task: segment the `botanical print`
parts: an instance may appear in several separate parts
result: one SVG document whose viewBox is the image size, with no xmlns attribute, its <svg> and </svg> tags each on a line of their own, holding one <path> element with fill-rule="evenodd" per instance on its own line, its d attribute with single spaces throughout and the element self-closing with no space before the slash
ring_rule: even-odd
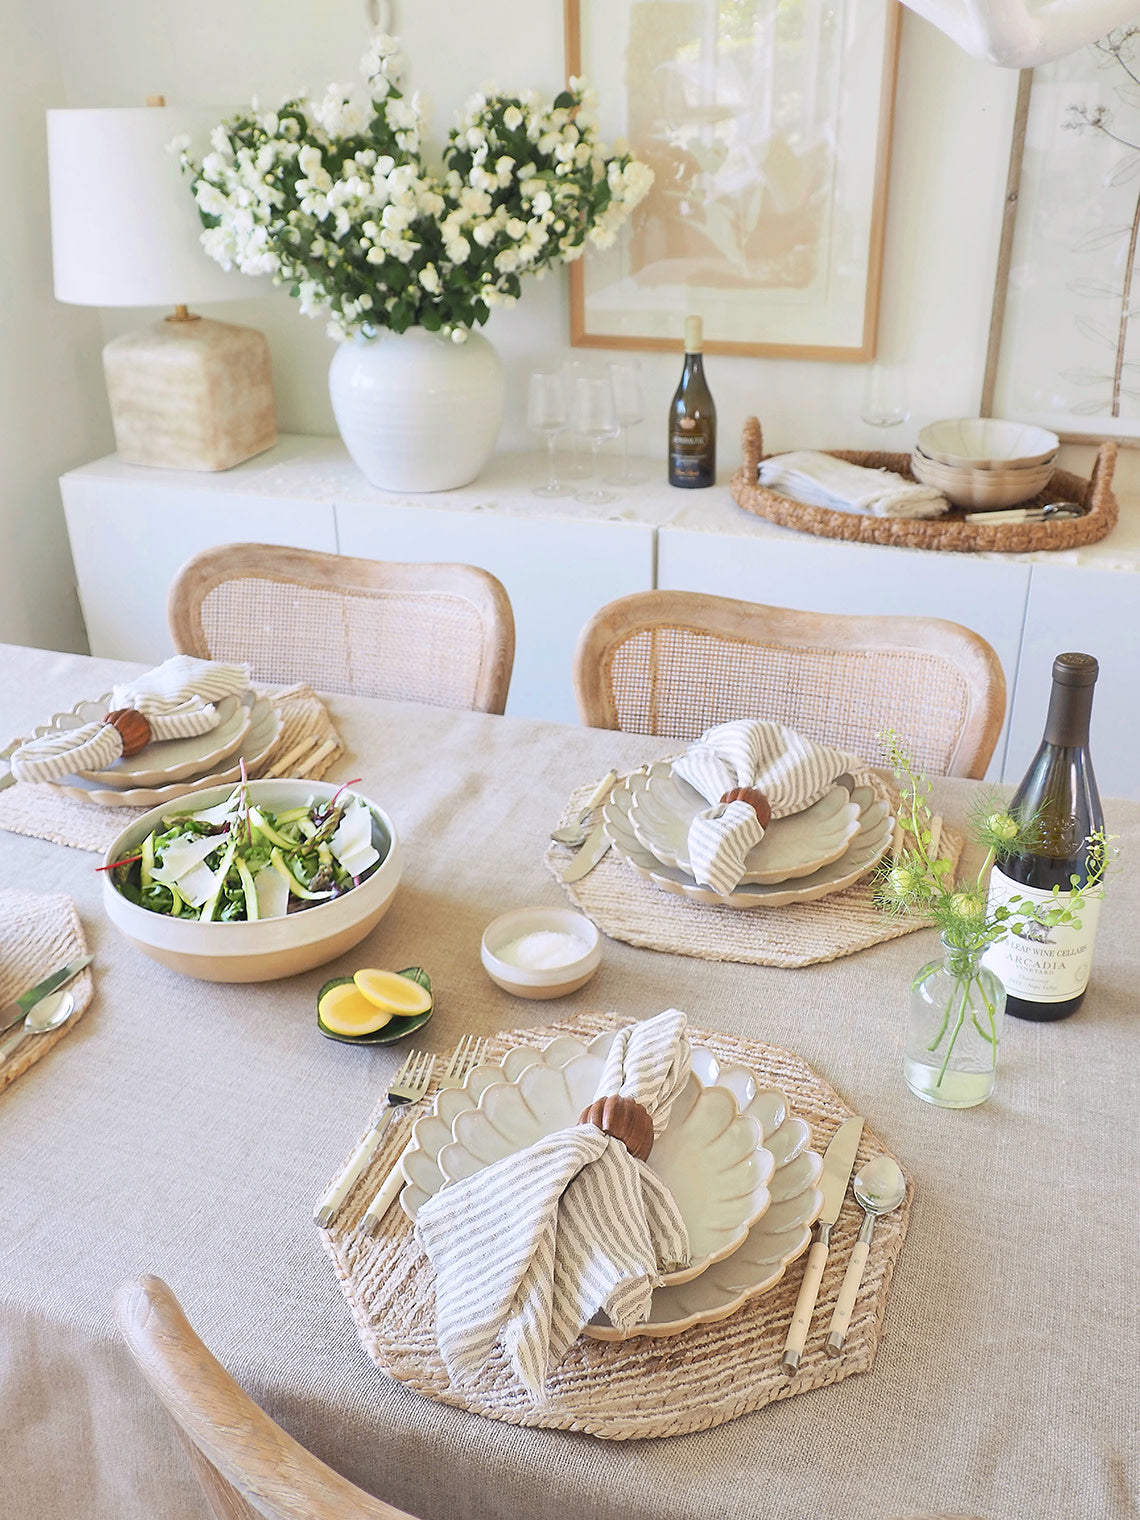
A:
<svg viewBox="0 0 1140 1520">
<path fill-rule="evenodd" d="M 714 343 L 858 347 L 864 342 L 872 255 L 887 14 L 886 0 L 628 0 L 602 9 L 601 0 L 580 0 L 581 68 L 608 105 L 604 130 L 627 137 L 632 152 L 654 171 L 654 185 L 618 247 L 582 274 L 587 331 L 603 339 L 677 337 L 685 310 L 702 312 L 706 337 Z"/>
<path fill-rule="evenodd" d="M 1140 27 L 1130 27 L 1034 72 L 994 408 L 1001 414 L 1036 421 L 1063 432 L 1140 437 L 1140 333 L 1134 320 L 1140 307 L 1140 287 L 1135 280 L 1140 224 Z"/>
</svg>

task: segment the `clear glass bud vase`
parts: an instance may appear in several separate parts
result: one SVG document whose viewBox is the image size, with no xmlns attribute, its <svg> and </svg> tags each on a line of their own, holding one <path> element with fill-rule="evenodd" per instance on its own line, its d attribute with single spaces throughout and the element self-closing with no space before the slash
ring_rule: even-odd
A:
<svg viewBox="0 0 1140 1520">
<path fill-rule="evenodd" d="M 994 1091 L 997 1060 L 1006 996 L 999 978 L 980 962 L 984 947 L 966 950 L 952 945 L 942 936 L 943 956 L 923 967 L 912 980 L 904 1060 L 904 1077 L 911 1091 L 925 1101 L 942 1107 L 965 1108 L 983 1103 Z"/>
</svg>

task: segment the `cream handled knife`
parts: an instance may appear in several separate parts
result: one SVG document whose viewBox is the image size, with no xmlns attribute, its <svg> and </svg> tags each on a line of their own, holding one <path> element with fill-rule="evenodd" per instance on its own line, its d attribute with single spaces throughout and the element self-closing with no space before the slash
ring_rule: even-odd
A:
<svg viewBox="0 0 1140 1520">
<path fill-rule="evenodd" d="M 838 1217 L 852 1171 L 863 1127 L 863 1118 L 851 1117 L 842 1123 L 827 1148 L 820 1185 L 824 1198 L 804 1276 L 785 1344 L 781 1365 L 788 1375 L 796 1371 L 802 1354 L 828 1254 L 830 1229 Z"/>
<path fill-rule="evenodd" d="M 585 843 L 562 873 L 560 878 L 565 884 L 579 880 L 592 871 L 610 848 L 610 841 L 605 832 L 605 823 L 598 823 L 590 833 Z"/>
<path fill-rule="evenodd" d="M 93 961 L 94 956 L 89 954 L 78 958 L 63 966 L 58 968 L 34 986 L 23 993 L 12 1002 L 0 1008 L 0 1034 L 22 1022 L 32 1009 L 42 998 L 64 986 Z"/>
</svg>

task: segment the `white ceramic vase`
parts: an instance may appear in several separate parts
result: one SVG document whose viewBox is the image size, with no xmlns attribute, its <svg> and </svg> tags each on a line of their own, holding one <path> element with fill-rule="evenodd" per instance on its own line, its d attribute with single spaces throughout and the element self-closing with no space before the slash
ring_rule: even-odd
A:
<svg viewBox="0 0 1140 1520">
<path fill-rule="evenodd" d="M 467 484 L 478 475 L 494 448 L 502 420 L 505 385 L 503 366 L 493 346 L 480 334 L 472 331 L 463 344 L 416 326 L 401 335 L 385 331 L 373 339 L 356 338 L 341 344 L 332 361 L 329 377 L 330 396 L 338 428 L 352 458 L 371 483 L 385 490 L 413 492 L 442 491 Z"/>
</svg>

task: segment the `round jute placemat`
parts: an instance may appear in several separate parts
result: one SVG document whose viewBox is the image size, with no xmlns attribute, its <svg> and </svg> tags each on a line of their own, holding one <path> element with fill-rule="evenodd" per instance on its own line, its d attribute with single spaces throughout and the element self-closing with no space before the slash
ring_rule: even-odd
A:
<svg viewBox="0 0 1140 1520">
<path fill-rule="evenodd" d="M 362 1235 L 356 1225 L 408 1139 L 417 1111 L 400 1113 L 390 1127 L 382 1147 L 323 1238 L 368 1354 L 382 1371 L 429 1398 L 512 1424 L 573 1430 L 612 1440 L 664 1437 L 716 1426 L 771 1403 L 870 1369 L 881 1336 L 889 1282 L 905 1235 L 913 1188 L 910 1182 L 902 1208 L 878 1222 L 846 1342 L 838 1358 L 827 1357 L 823 1344 L 862 1216 L 849 1193 L 831 1234 L 830 1251 L 803 1358 L 794 1378 L 786 1378 L 779 1364 L 803 1271 L 795 1262 L 775 1286 L 721 1322 L 696 1326 L 678 1336 L 607 1343 L 581 1336 L 548 1381 L 546 1402 L 538 1403 L 514 1377 L 507 1359 L 498 1348 L 473 1385 L 451 1386 L 435 1338 L 433 1272 L 404 1214 L 393 1206 L 379 1240 Z M 811 1124 L 813 1149 L 823 1152 L 837 1126 L 852 1113 L 835 1090 L 792 1053 L 756 1040 L 692 1029 L 693 1043 L 708 1046 L 720 1060 L 750 1066 L 764 1084 L 782 1089 L 796 1114 Z M 542 1028 L 500 1032 L 491 1042 L 490 1059 L 516 1045 L 541 1047 L 561 1033 L 588 1039 L 622 1020 L 614 1013 L 586 1014 Z M 888 1148 L 865 1126 L 856 1165 Z"/>
<path fill-rule="evenodd" d="M 771 908 L 738 909 L 726 905 L 704 904 L 667 891 L 635 875 L 611 848 L 591 872 L 574 883 L 561 882 L 561 873 L 575 855 L 570 849 L 551 843 L 544 856 L 548 870 L 559 880 L 573 903 L 610 937 L 635 946 L 700 958 L 791 968 L 833 960 L 930 926 L 930 920 L 886 913 L 875 904 L 873 879 L 869 876 L 849 887 L 813 902 Z M 956 869 L 965 838 L 943 824 L 938 850 Z M 576 819 L 595 786 L 588 782 L 569 795 L 559 824 L 564 826 Z M 876 785 L 886 794 L 884 782 L 873 776 Z M 897 810 L 897 798 L 891 795 L 892 812 Z"/>
<path fill-rule="evenodd" d="M 1110 488 L 1118 451 L 1115 441 L 1102 443 L 1089 481 L 1060 469 L 1055 470 L 1045 490 L 1022 505 L 1029 506 L 1060 500 L 1078 501 L 1086 510 L 1081 517 L 1034 523 L 995 522 L 991 524 L 966 522 L 964 510 L 955 509 L 936 519 L 896 519 L 839 511 L 802 503 L 759 484 L 756 471 L 764 456 L 761 424 L 753 416 L 744 423 L 742 442 L 743 462 L 730 481 L 729 491 L 739 506 L 783 526 L 821 536 L 904 547 L 965 552 L 1027 552 L 1073 548 L 1099 541 L 1110 532 L 1118 520 L 1118 505 Z M 909 453 L 824 450 L 835 457 L 866 467 L 890 470 L 912 481 Z"/>
</svg>

